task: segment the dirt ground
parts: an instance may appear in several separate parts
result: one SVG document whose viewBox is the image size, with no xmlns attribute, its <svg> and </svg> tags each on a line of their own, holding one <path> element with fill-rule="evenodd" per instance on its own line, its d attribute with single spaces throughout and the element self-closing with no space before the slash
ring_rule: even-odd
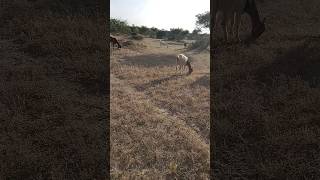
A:
<svg viewBox="0 0 320 180">
<path fill-rule="evenodd" d="M 209 90 L 209 51 L 197 52 L 187 51 L 181 43 L 169 42 L 169 47 L 161 47 L 158 39 L 145 38 L 141 41 L 134 41 L 134 46 L 124 47 L 120 50 L 111 48 L 111 117 L 110 121 L 111 133 L 111 177 L 116 178 L 132 178 L 143 177 L 149 179 L 175 177 L 184 179 L 186 178 L 209 179 L 209 114 L 210 109 Z M 175 72 L 175 58 L 178 53 L 183 53 L 190 57 L 193 73 L 187 76 L 186 72 Z M 125 37 L 118 37 L 121 43 L 129 40 Z"/>
</svg>

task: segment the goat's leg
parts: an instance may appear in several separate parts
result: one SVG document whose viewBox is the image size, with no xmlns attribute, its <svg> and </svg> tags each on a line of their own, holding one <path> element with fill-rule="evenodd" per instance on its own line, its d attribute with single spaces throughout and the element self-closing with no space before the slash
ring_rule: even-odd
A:
<svg viewBox="0 0 320 180">
<path fill-rule="evenodd" d="M 235 31 L 235 38 L 237 42 L 241 42 L 241 40 L 239 36 L 240 27 L 241 19 L 241 14 L 235 13 L 234 21 Z"/>
<path fill-rule="evenodd" d="M 215 16 L 215 22 L 214 27 L 213 29 L 214 33 L 218 34 L 220 28 L 222 29 L 224 37 L 223 36 L 223 40 L 226 41 L 227 38 L 226 35 L 225 27 L 226 23 L 225 18 L 225 14 L 223 12 L 219 11 L 218 11 Z"/>
<path fill-rule="evenodd" d="M 236 42 L 236 35 L 237 37 L 236 32 L 236 23 L 237 13 L 233 13 L 232 18 L 231 26 L 232 30 L 232 41 Z"/>
<path fill-rule="evenodd" d="M 221 25 L 222 25 L 223 30 L 224 34 L 224 40 L 226 43 L 228 38 L 227 35 L 227 25 L 225 21 L 223 21 Z"/>
<path fill-rule="evenodd" d="M 226 25 L 225 29 L 227 38 L 226 39 L 227 44 L 228 44 L 232 42 L 233 28 L 233 22 L 234 22 L 232 18 L 232 15 L 230 14 L 228 14 L 226 18 Z"/>
<path fill-rule="evenodd" d="M 193 71 L 193 70 L 189 61 L 185 63 L 187 64 L 186 65 L 188 68 L 188 73 L 186 74 L 190 75 Z"/>
<path fill-rule="evenodd" d="M 213 18 L 213 19 L 211 23 L 212 23 L 212 33 L 211 31 L 212 37 L 212 41 L 214 39 L 214 35 L 215 37 L 217 32 L 216 30 L 217 26 L 217 14 L 212 13 L 215 15 L 211 17 Z"/>
<path fill-rule="evenodd" d="M 179 60 L 177 56 L 176 61 L 176 71 L 177 73 L 179 66 L 178 68 L 179 64 Z"/>
<path fill-rule="evenodd" d="M 184 70 L 186 70 L 189 62 L 187 60 L 184 65 Z"/>
<path fill-rule="evenodd" d="M 227 17 L 225 14 L 224 19 L 222 23 L 222 25 L 224 33 L 224 39 L 225 43 L 229 44 L 228 43 L 229 39 L 229 31 L 230 31 L 229 27 L 230 29 L 229 24 L 229 20 L 228 22 Z"/>
<path fill-rule="evenodd" d="M 228 24 L 227 22 L 224 26 L 225 36 L 225 41 L 228 45 L 229 39 L 229 30 L 230 32 L 228 25 Z"/>
</svg>

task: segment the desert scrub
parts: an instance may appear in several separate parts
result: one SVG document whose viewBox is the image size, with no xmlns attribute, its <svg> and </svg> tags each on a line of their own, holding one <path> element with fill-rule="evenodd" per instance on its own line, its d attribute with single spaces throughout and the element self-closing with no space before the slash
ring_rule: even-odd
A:
<svg viewBox="0 0 320 180">
<path fill-rule="evenodd" d="M 199 37 L 193 44 L 192 42 L 190 47 L 189 45 L 189 48 L 190 50 L 195 49 L 203 50 L 207 48 L 210 44 L 210 41 L 208 37 Z"/>
</svg>

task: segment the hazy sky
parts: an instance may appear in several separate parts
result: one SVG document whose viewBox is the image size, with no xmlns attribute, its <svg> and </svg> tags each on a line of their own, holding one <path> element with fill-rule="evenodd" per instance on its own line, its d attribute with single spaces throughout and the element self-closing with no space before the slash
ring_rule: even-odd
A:
<svg viewBox="0 0 320 180">
<path fill-rule="evenodd" d="M 163 29 L 170 30 L 170 28 L 181 28 L 189 30 L 191 32 L 196 26 L 196 19 L 195 15 L 202 13 L 210 10 L 210 0 L 110 0 L 110 17 L 125 20 L 131 25 L 134 24 L 138 26 L 143 25 L 149 27 L 155 27 L 159 29 Z M 209 32 L 208 30 L 203 32 Z"/>
</svg>

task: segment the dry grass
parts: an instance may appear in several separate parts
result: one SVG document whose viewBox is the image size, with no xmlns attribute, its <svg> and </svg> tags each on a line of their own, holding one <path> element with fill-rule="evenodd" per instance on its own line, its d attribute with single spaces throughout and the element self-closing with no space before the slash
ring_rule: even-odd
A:
<svg viewBox="0 0 320 180">
<path fill-rule="evenodd" d="M 106 167 L 106 146 L 105 123 L 107 107 L 106 77 L 107 71 L 106 61 L 105 24 L 99 24 L 102 20 L 81 15 L 60 15 L 42 11 L 39 6 L 46 7 L 47 1 L 12 1 L 2 6 L 0 20 L 6 23 L 1 23 L 0 32 L 1 36 L 0 43 L 1 71 L 0 102 L 1 136 L 0 156 L 1 162 L 0 179 L 104 179 Z"/>
<path fill-rule="evenodd" d="M 316 1 L 310 1 L 306 5 L 310 10 L 305 12 L 299 1 L 269 1 L 259 5 L 263 16 L 267 16 L 267 30 L 257 42 L 249 48 L 238 46 L 217 49 L 213 62 L 214 71 L 211 76 L 213 84 L 213 116 L 215 141 L 214 154 L 214 177 L 218 179 L 233 179 L 237 178 L 246 179 L 317 179 L 320 175 L 320 156 L 319 152 L 320 142 L 320 136 L 319 125 L 320 113 L 319 59 L 320 37 L 314 37 L 319 31 L 320 23 L 317 18 L 320 14 L 315 10 L 320 4 Z"/>
<path fill-rule="evenodd" d="M 183 45 L 173 44 L 168 48 L 164 47 L 160 48 L 159 40 L 145 38 L 142 43 L 144 44 L 139 51 L 128 48 L 113 51 L 111 59 L 111 176 L 116 179 L 133 179 L 139 177 L 143 179 L 162 179 L 175 177 L 179 179 L 209 179 L 209 173 L 209 65 L 209 54 L 205 52 L 198 54 L 189 53 L 192 58 L 192 64 L 195 71 L 189 76 L 175 73 L 175 55 L 182 50 Z M 123 36 L 118 39 L 125 39 Z M 135 44 L 140 42 L 134 41 Z"/>
</svg>

